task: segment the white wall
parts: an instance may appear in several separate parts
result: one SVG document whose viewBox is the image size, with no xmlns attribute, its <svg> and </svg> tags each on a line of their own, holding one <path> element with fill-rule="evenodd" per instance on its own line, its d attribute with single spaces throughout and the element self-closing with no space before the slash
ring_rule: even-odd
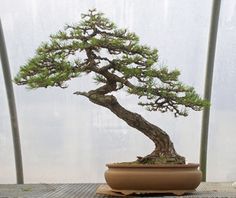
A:
<svg viewBox="0 0 236 198">
<path fill-rule="evenodd" d="M 40 89 L 33 91 L 27 90 L 23 87 L 14 86 L 18 112 L 23 156 L 25 179 L 25 183 L 52 182 L 104 182 L 103 175 L 105 168 L 104 164 L 111 162 L 134 160 L 137 155 L 144 155 L 149 153 L 153 147 L 152 143 L 139 132 L 129 127 L 107 110 L 93 104 L 86 99 L 72 94 L 76 90 L 87 90 L 94 86 L 89 79 L 84 78 L 71 81 L 68 89 L 62 90 L 58 88 Z M 78 22 L 81 14 L 91 8 L 95 8 L 104 13 L 120 27 L 126 27 L 135 32 L 140 36 L 142 43 L 158 48 L 160 55 L 160 63 L 169 65 L 170 68 L 179 68 L 182 72 L 181 80 L 195 87 L 202 96 L 203 90 L 208 32 L 211 8 L 211 1 L 187 0 L 172 1 L 168 0 L 93 0 L 89 1 L 83 0 L 0 0 L 0 14 L 3 24 L 12 73 L 14 76 L 21 65 L 25 63 L 34 53 L 35 48 L 43 41 L 47 41 L 49 35 L 63 28 L 64 24 Z M 214 78 L 213 95 L 210 129 L 208 168 L 208 181 L 225 181 L 236 180 L 235 129 L 233 123 L 236 118 L 235 108 L 236 100 L 235 60 L 236 40 L 236 1 L 223 1 L 219 29 L 219 37 Z M 136 105 L 136 100 L 122 92 L 119 97 L 121 103 L 129 109 L 139 113 L 168 132 L 171 136 L 178 152 L 185 156 L 189 162 L 199 162 L 201 118 L 201 112 L 191 112 L 188 118 L 174 118 L 173 114 L 149 113 Z M 0 76 L 0 179 L 0 183 L 15 183 L 14 158 L 10 124 L 5 90 L 2 73 Z"/>
</svg>

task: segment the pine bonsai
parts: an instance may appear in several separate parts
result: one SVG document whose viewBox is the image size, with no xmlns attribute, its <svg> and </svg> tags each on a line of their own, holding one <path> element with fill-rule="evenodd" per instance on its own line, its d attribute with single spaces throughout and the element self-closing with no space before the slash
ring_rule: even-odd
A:
<svg viewBox="0 0 236 198">
<path fill-rule="evenodd" d="M 101 13 L 99 13 L 95 10 L 91 10 L 86 14 L 82 14 L 82 21 L 76 25 L 66 25 L 64 30 L 50 36 L 50 41 L 41 45 L 37 50 L 36 55 L 25 65 L 21 67 L 14 80 L 17 85 L 25 85 L 33 89 L 43 87 L 54 87 L 67 88 L 65 82 L 78 77 L 82 74 L 86 74 L 93 73 L 95 82 L 100 86 L 96 89 L 85 92 L 77 91 L 74 94 L 85 96 L 92 102 L 103 107 L 107 108 L 130 126 L 137 129 L 153 141 L 155 145 L 154 151 L 150 154 L 144 157 L 138 157 L 136 163 L 164 164 L 168 163 L 175 164 L 185 164 L 185 158 L 179 155 L 175 150 L 172 142 L 166 132 L 146 120 L 139 114 L 129 111 L 119 104 L 118 100 L 112 93 L 124 90 L 131 94 L 136 95 L 140 100 L 139 105 L 146 107 L 147 111 L 173 112 L 175 116 L 188 116 L 188 108 L 199 111 L 210 103 L 200 98 L 193 88 L 182 84 L 178 79 L 180 73 L 177 69 L 171 71 L 164 67 L 157 66 L 158 56 L 158 51 L 147 46 L 140 44 L 138 36 L 134 33 L 128 32 L 128 29 L 119 29 Z"/>
</svg>

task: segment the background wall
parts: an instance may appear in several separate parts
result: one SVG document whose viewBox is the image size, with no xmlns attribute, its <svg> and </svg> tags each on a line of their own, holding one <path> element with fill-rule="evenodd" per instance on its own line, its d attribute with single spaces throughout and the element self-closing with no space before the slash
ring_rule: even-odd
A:
<svg viewBox="0 0 236 198">
<path fill-rule="evenodd" d="M 23 87 L 14 86 L 17 105 L 22 147 L 25 179 L 25 183 L 54 182 L 104 182 L 103 175 L 105 168 L 104 163 L 135 160 L 136 156 L 142 156 L 152 151 L 153 147 L 152 143 L 139 132 L 129 127 L 107 110 L 93 104 L 85 98 L 73 95 L 74 90 L 87 90 L 95 86 L 91 80 L 86 78 L 82 78 L 71 81 L 68 89 L 62 90 L 58 88 L 40 89 L 33 91 L 27 90 Z M 187 0 L 172 1 L 168 0 L 89 0 L 46 0 L 0 0 L 0 15 L 2 20 L 12 73 L 16 74 L 20 66 L 26 62 L 33 55 L 35 50 L 42 41 L 47 41 L 50 34 L 62 29 L 65 23 L 75 23 L 80 21 L 80 15 L 91 8 L 96 8 L 112 20 L 120 27 L 125 27 L 139 35 L 142 43 L 158 48 L 160 57 L 159 65 L 167 65 L 171 68 L 177 68 L 182 71 L 181 80 L 186 83 L 195 87 L 202 96 L 204 83 L 207 43 L 211 9 L 211 1 Z M 232 0 L 222 2 L 214 79 L 212 109 L 211 113 L 207 181 L 227 181 L 236 180 L 236 165 L 235 128 L 233 124 L 236 118 L 236 71 L 235 67 L 236 59 L 235 55 L 236 47 L 236 2 Z M 201 112 L 191 112 L 187 118 L 174 118 L 173 114 L 150 113 L 138 106 L 135 99 L 125 93 L 119 93 L 119 101 L 130 110 L 140 113 L 147 119 L 167 131 L 175 143 L 177 151 L 187 158 L 188 162 L 199 162 L 201 119 Z M 0 71 L 0 183 L 15 183 L 15 172 L 12 139 L 5 88 L 1 68 Z"/>
</svg>

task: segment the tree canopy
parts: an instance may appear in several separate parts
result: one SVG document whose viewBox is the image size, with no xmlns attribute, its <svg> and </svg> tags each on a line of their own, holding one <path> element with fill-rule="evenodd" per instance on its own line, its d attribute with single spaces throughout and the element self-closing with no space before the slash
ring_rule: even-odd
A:
<svg viewBox="0 0 236 198">
<path fill-rule="evenodd" d="M 50 87 L 57 86 L 55 87 L 67 88 L 65 82 L 78 77 L 82 74 L 94 73 L 94 79 L 97 83 L 103 85 L 95 90 L 104 95 L 123 89 L 131 94 L 137 95 L 140 100 L 139 105 L 146 107 L 147 110 L 165 112 L 169 111 L 173 112 L 175 116 L 187 116 L 187 109 L 190 108 L 197 111 L 201 110 L 205 106 L 210 104 L 199 97 L 194 88 L 183 84 L 178 78 L 181 73 L 177 70 L 170 70 L 166 67 L 161 67 L 157 65 L 158 59 L 158 50 L 149 47 L 145 45 L 140 44 L 138 36 L 134 33 L 130 32 L 126 29 L 120 29 L 112 22 L 103 15 L 95 10 L 89 10 L 88 14 L 83 14 L 81 22 L 73 25 L 66 25 L 64 30 L 50 36 L 50 41 L 43 43 L 37 50 L 35 56 L 24 65 L 20 69 L 14 80 L 17 85 L 27 85 L 28 88 Z M 78 92 L 76 94 L 85 95 L 93 92 Z"/>
</svg>

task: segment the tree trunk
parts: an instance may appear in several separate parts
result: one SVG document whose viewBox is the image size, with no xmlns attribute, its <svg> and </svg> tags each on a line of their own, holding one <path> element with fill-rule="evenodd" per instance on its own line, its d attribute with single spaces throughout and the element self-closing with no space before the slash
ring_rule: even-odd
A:
<svg viewBox="0 0 236 198">
<path fill-rule="evenodd" d="M 117 98 L 112 95 L 108 95 L 100 94 L 97 92 L 91 91 L 87 93 L 76 93 L 88 97 L 90 101 L 94 103 L 107 108 L 110 110 L 121 119 L 125 121 L 128 125 L 138 130 L 144 134 L 154 142 L 155 146 L 154 151 L 150 154 L 144 157 L 138 157 L 137 162 L 145 164 L 145 163 L 154 164 L 183 164 L 185 163 L 185 158 L 177 154 L 171 141 L 167 133 L 158 127 L 152 124 L 146 120 L 140 115 L 127 110 L 118 103 Z"/>
</svg>

